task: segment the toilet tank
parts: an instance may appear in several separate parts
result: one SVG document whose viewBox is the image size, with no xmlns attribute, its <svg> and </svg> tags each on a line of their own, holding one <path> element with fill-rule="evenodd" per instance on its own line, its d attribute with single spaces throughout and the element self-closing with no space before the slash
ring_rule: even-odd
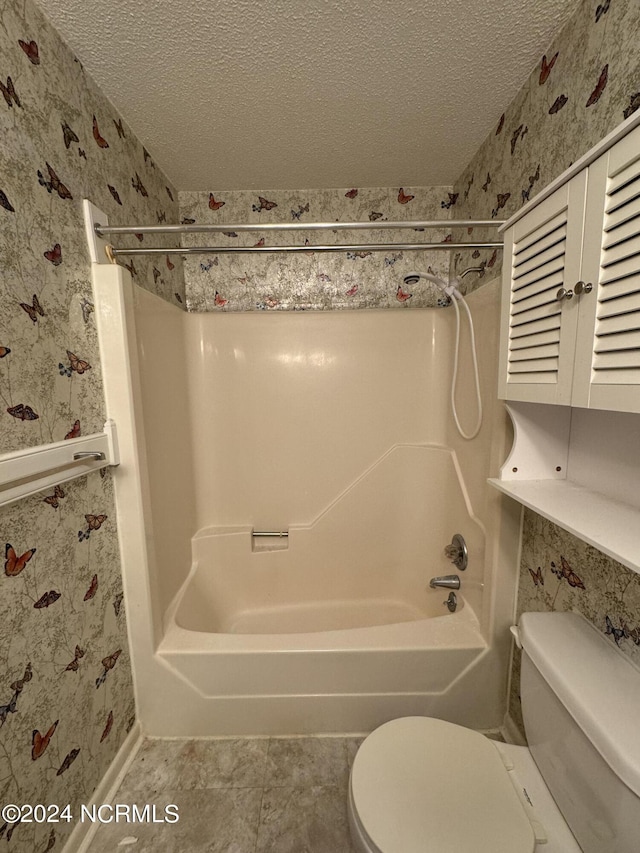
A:
<svg viewBox="0 0 640 853">
<path fill-rule="evenodd" d="M 522 711 L 530 751 L 547 785 L 584 853 L 638 853 L 640 849 L 640 671 L 616 646 L 578 613 L 524 613 L 519 623 L 523 652 L 521 682 Z"/>
</svg>

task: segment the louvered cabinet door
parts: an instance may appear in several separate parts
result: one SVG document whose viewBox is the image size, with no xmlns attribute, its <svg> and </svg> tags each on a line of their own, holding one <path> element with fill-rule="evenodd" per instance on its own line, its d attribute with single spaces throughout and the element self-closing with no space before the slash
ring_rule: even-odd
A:
<svg viewBox="0 0 640 853">
<path fill-rule="evenodd" d="M 534 208 L 505 232 L 505 263 L 503 269 L 503 291 L 500 360 L 500 397 L 509 400 L 570 405 L 578 312 L 575 298 L 558 298 L 560 287 L 570 292 L 580 278 L 583 223 L 587 175 L 583 171 Z"/>
<path fill-rule="evenodd" d="M 623 138 L 589 167 L 583 258 L 583 279 L 593 287 L 589 293 L 583 292 L 577 299 L 579 317 L 572 405 L 617 411 L 640 412 L 640 126 Z"/>
</svg>

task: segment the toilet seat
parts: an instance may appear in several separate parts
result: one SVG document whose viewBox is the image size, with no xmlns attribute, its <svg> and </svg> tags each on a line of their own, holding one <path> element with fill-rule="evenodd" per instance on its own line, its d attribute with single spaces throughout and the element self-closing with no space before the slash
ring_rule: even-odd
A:
<svg viewBox="0 0 640 853">
<path fill-rule="evenodd" d="M 491 741 L 478 733 L 450 723 L 427 717 L 406 717 L 383 724 L 365 739 L 356 756 L 351 772 L 349 801 L 352 821 L 357 833 L 373 853 L 523 853 L 533 853 L 535 846 L 534 832 L 516 792 L 511 783 L 499 752 Z"/>
</svg>

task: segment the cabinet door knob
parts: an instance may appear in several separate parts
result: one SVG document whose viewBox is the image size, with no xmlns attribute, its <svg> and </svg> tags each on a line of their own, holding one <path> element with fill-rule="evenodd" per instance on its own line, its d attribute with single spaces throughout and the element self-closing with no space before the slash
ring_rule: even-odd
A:
<svg viewBox="0 0 640 853">
<path fill-rule="evenodd" d="M 557 292 L 556 297 L 558 301 L 562 301 L 563 299 L 570 300 L 574 294 L 572 290 L 567 290 L 562 286 Z"/>
<path fill-rule="evenodd" d="M 576 283 L 574 290 L 576 294 L 580 295 L 583 293 L 587 294 L 591 292 L 593 288 L 593 283 L 587 283 L 580 281 Z"/>
</svg>

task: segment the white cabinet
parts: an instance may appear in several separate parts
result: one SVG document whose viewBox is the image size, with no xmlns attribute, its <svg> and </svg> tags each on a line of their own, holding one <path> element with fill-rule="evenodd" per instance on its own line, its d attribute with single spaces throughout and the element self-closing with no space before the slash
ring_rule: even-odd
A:
<svg viewBox="0 0 640 853">
<path fill-rule="evenodd" d="M 576 166 L 554 183 L 555 189 L 535 200 L 506 224 L 500 364 L 499 396 L 507 400 L 558 404 L 615 411 L 640 412 L 640 126 L 635 126 L 596 156 L 592 153 L 583 159 L 589 163 L 576 173 Z"/>
</svg>

